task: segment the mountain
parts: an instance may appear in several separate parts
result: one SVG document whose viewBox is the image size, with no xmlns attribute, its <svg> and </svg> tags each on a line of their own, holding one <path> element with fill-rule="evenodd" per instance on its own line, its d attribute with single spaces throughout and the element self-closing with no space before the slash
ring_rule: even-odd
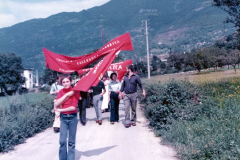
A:
<svg viewBox="0 0 240 160">
<path fill-rule="evenodd" d="M 222 37 L 235 31 L 233 25 L 223 23 L 228 14 L 212 5 L 210 0 L 119 0 L 112 0 L 103 5 L 79 12 L 63 13 L 56 14 L 44 19 L 34 19 L 13 25 L 13 26 L 0 29 L 0 52 L 4 53 L 13 52 L 23 57 L 24 67 L 39 69 L 41 74 L 45 66 L 45 60 L 42 49 L 44 47 L 56 53 L 72 56 L 77 56 L 92 52 L 92 51 L 101 47 L 103 42 L 101 30 L 104 29 L 104 38 L 105 42 L 129 31 L 133 40 L 134 52 L 123 52 L 124 59 L 131 58 L 137 58 L 146 55 L 146 40 L 144 26 L 141 20 L 148 20 L 149 26 L 149 42 L 150 52 L 154 54 L 169 53 L 170 50 L 175 52 L 188 51 L 194 48 L 204 45 L 209 45 Z"/>
</svg>

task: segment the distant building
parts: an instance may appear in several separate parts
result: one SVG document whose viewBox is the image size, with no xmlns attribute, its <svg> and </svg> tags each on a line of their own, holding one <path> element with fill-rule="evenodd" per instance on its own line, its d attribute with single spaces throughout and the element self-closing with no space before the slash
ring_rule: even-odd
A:
<svg viewBox="0 0 240 160">
<path fill-rule="evenodd" d="M 28 89 L 34 88 L 33 87 L 33 69 L 24 69 L 23 75 L 25 78 L 25 82 L 22 86 Z"/>
</svg>

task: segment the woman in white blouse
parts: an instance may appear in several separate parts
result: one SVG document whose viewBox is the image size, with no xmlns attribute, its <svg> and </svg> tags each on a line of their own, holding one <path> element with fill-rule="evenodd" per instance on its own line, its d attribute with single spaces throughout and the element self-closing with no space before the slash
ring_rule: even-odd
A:
<svg viewBox="0 0 240 160">
<path fill-rule="evenodd" d="M 103 82 L 105 86 L 106 91 L 104 95 L 103 96 L 103 100 L 101 110 L 102 108 L 102 112 L 103 114 L 105 110 L 108 109 L 109 98 L 108 93 L 108 85 L 110 81 L 111 80 L 106 79 L 109 77 L 106 75 L 104 75 L 102 79 Z"/>
<path fill-rule="evenodd" d="M 110 123 L 113 124 L 115 123 L 113 122 L 118 122 L 119 120 L 119 101 L 120 101 L 118 97 L 119 97 L 120 90 L 121 86 L 121 84 L 117 79 L 117 75 L 116 73 L 112 73 L 110 77 L 111 79 L 110 83 L 109 84 L 109 97 L 111 105 L 110 114 Z"/>
</svg>

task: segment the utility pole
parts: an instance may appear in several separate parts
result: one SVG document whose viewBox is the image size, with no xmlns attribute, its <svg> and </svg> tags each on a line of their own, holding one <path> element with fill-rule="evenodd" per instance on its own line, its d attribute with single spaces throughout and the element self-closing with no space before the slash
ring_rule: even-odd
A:
<svg viewBox="0 0 240 160">
<path fill-rule="evenodd" d="M 150 79 L 150 62 L 149 58 L 150 60 L 149 55 L 149 51 L 148 38 L 148 26 L 147 21 L 149 20 L 143 20 L 144 23 L 145 21 L 146 33 L 146 42 L 147 54 L 147 58 L 148 72 L 148 79 Z"/>
<path fill-rule="evenodd" d="M 104 29 L 102 29 L 102 35 L 103 45 L 104 47 Z"/>
</svg>

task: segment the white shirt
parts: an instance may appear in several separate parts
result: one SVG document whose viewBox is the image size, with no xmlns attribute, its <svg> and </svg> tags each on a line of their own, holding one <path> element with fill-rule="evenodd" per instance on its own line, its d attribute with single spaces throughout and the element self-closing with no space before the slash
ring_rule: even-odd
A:
<svg viewBox="0 0 240 160">
<path fill-rule="evenodd" d="M 56 82 L 54 83 L 53 83 L 51 87 L 50 94 L 51 94 L 56 91 L 59 90 L 63 89 L 63 86 L 59 84 Z M 57 96 L 57 94 L 54 95 Z"/>
<path fill-rule="evenodd" d="M 111 81 L 109 84 L 109 91 L 115 91 L 113 92 L 118 91 L 121 89 L 121 84 L 117 79 L 116 82 Z"/>
</svg>

